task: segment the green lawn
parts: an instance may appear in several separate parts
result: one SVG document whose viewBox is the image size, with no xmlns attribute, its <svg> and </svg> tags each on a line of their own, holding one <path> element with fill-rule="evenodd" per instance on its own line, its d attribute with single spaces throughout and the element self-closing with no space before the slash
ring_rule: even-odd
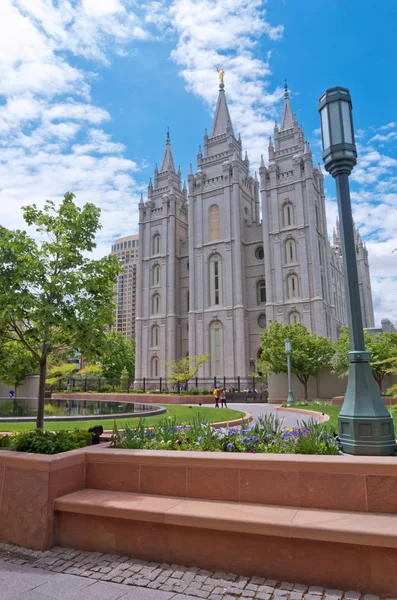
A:
<svg viewBox="0 0 397 600">
<path fill-rule="evenodd" d="M 330 415 L 330 423 L 337 429 L 338 422 L 337 420 L 342 406 L 336 406 L 325 404 L 317 405 L 319 404 L 311 404 L 303 406 L 296 406 L 299 408 L 316 411 Z M 394 425 L 397 432 L 397 405 L 393 405 L 395 406 L 387 407 L 391 413 L 393 418 Z"/>
<path fill-rule="evenodd" d="M 189 406 L 171 405 L 161 405 L 167 407 L 167 412 L 157 416 L 152 416 L 144 419 L 147 426 L 151 426 L 167 417 L 176 417 L 181 424 L 187 424 L 193 421 L 193 418 L 198 415 L 209 422 L 231 421 L 242 417 L 244 413 L 240 411 L 229 409 L 218 409 L 211 407 L 194 405 L 190 408 Z M 74 428 L 87 429 L 91 426 L 101 424 L 105 430 L 109 430 L 113 429 L 115 419 L 102 420 L 96 419 L 84 421 L 55 421 L 45 424 L 45 428 L 54 431 L 76 429 Z M 11 423 L 4 423 L 0 422 L 0 432 L 19 431 L 34 429 L 35 424 L 31 422 Z M 131 425 L 139 423 L 139 418 L 116 418 L 118 428 L 122 428 L 127 423 Z"/>
</svg>

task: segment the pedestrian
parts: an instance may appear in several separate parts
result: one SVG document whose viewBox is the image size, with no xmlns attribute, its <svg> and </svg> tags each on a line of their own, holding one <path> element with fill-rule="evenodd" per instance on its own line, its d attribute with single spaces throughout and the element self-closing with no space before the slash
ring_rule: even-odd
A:
<svg viewBox="0 0 397 600">
<path fill-rule="evenodd" d="M 213 395 L 215 400 L 215 408 L 219 408 L 219 399 L 221 391 L 218 387 L 215 387 L 213 391 Z"/>
<path fill-rule="evenodd" d="M 223 407 L 227 408 L 226 399 L 226 390 L 223 388 L 221 392 L 220 398 L 221 402 L 221 406 L 223 409 Z"/>
</svg>

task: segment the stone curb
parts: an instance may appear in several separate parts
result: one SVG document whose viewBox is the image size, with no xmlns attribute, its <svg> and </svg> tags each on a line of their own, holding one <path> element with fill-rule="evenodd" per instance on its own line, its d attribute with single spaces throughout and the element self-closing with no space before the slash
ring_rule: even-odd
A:
<svg viewBox="0 0 397 600">
<path fill-rule="evenodd" d="M 280 411 L 284 411 L 296 413 L 300 413 L 305 414 L 309 416 L 315 416 L 319 418 L 319 422 L 326 422 L 330 420 L 330 416 L 324 413 L 317 411 L 303 409 L 292 407 L 291 408 L 287 407 L 280 407 L 276 410 Z"/>
</svg>

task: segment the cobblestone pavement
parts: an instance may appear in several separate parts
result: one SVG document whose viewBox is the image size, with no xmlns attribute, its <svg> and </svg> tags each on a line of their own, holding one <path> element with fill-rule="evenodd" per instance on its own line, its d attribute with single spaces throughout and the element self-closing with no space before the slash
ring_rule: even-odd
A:
<svg viewBox="0 0 397 600">
<path fill-rule="evenodd" d="M 354 590 L 346 591 L 272 580 L 259 577 L 250 578 L 231 573 L 213 572 L 193 567 L 154 563 L 113 555 L 80 551 L 57 547 L 45 552 L 40 552 L 0 543 L 0 600 L 123 600 L 196 600 L 200 598 L 212 600 L 233 600 L 254 598 L 260 600 L 379 600 L 378 596 L 360 593 Z"/>
</svg>

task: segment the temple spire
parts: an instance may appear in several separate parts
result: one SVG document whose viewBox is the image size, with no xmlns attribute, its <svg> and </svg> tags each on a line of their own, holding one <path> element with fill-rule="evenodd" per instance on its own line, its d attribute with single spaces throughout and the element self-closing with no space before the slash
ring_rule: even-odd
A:
<svg viewBox="0 0 397 600">
<path fill-rule="evenodd" d="M 280 131 L 292 128 L 294 125 L 294 119 L 290 103 L 289 96 L 289 92 L 286 80 L 285 82 L 284 91 L 284 104 L 281 124 L 280 127 Z"/>
<path fill-rule="evenodd" d="M 219 87 L 219 92 L 217 104 L 213 121 L 211 133 L 211 137 L 217 136 L 225 133 L 229 132 L 234 136 L 233 128 L 226 99 L 224 88 L 224 84 L 222 82 Z"/>
<path fill-rule="evenodd" d="M 166 145 L 162 162 L 160 169 L 160 173 L 168 171 L 175 173 L 175 168 L 171 149 L 169 127 L 167 127 Z"/>
</svg>

